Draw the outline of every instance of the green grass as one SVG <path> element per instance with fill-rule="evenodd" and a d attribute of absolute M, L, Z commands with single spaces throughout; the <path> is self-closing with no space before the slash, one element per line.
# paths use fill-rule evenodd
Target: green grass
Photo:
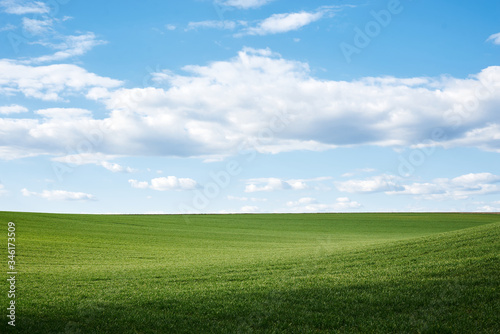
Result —
<path fill-rule="evenodd" d="M 500 262 L 500 215 L 474 214 L 314 214 L 292 215 L 225 215 L 175 216 L 139 216 L 65 215 L 0 212 L 0 220 L 6 244 L 7 222 L 16 222 L 17 271 L 16 332 L 23 333 L 498 333 L 500 329 Z M 0 301 L 2 310 L 7 308 L 7 286 L 5 282 Z M 0 332 L 11 332 L 3 311 Z M 7 259 L 6 246 L 0 252 L 6 266 Z"/>

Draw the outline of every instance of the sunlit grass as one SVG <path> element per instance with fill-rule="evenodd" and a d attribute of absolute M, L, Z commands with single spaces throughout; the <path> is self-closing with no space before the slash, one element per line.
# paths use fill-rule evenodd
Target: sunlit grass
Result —
<path fill-rule="evenodd" d="M 2 222 L 15 221 L 17 230 L 18 287 L 16 333 L 332 333 L 404 332 L 410 333 L 494 333 L 498 331 L 500 299 L 499 286 L 500 269 L 499 258 L 500 216 L 475 214 L 315 214 L 293 215 L 217 215 L 181 216 L 119 216 L 34 214 L 1 212 L 0 217 Z M 5 306 L 8 301 L 6 296 L 0 299 Z M 2 249 L 2 256 L 7 259 L 6 250 Z M 1 328 L 9 329 L 5 321 Z"/>

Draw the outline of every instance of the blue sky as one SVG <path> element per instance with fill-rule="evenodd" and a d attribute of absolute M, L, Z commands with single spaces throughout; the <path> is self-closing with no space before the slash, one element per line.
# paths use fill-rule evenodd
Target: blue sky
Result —
<path fill-rule="evenodd" d="M 85 213 L 189 213 L 438 211 L 500 211 L 500 2 L 491 0 L 473 1 L 384 0 L 322 1 L 246 0 L 139 1 L 0 0 L 0 210 Z"/>

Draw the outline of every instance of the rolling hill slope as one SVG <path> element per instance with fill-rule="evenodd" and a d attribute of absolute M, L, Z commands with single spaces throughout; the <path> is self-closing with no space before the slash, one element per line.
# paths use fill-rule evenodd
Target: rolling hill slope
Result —
<path fill-rule="evenodd" d="M 16 222 L 18 274 L 17 321 L 16 332 L 23 333 L 372 333 L 497 333 L 500 320 L 500 261 L 500 216 L 475 214 L 353 214 L 188 216 L 112 216 L 32 214 L 0 212 L 3 223 Z M 2 306 L 9 302 L 3 295 Z M 3 322 L 0 328 L 10 330 Z M 6 260 L 6 248 L 1 253 Z"/>

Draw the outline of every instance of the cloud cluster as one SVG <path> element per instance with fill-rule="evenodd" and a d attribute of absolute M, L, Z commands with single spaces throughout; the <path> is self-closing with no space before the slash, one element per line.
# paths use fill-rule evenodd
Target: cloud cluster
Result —
<path fill-rule="evenodd" d="M 243 9 L 257 8 L 265 5 L 273 1 L 274 0 L 217 0 L 216 3 L 221 5 Z"/>
<path fill-rule="evenodd" d="M 227 196 L 228 201 L 229 200 L 238 201 L 248 202 L 246 201 L 255 202 L 265 202 L 268 200 L 265 198 L 244 197 L 232 196 Z"/>
<path fill-rule="evenodd" d="M 248 180 L 245 188 L 245 192 L 249 193 L 256 192 L 268 192 L 280 190 L 302 190 L 307 188 L 307 184 L 300 180 L 290 180 L 286 181 L 276 178 L 262 178 L 258 179 L 252 179 Z"/>
<path fill-rule="evenodd" d="M 355 179 L 346 181 L 336 182 L 336 186 L 339 191 L 351 193 L 372 193 L 379 192 L 394 191 L 398 189 L 402 190 L 401 186 L 398 185 L 399 178 L 395 176 L 383 174 L 383 175 L 376 176 L 368 178 L 361 180 Z"/>
<path fill-rule="evenodd" d="M 500 193 L 500 176 L 494 175 L 490 173 L 471 173 L 450 179 L 446 178 L 437 179 L 429 183 L 415 183 L 407 185 L 403 185 L 404 190 L 398 191 L 390 191 L 386 194 L 393 195 L 411 195 L 418 196 L 424 199 L 431 200 L 447 200 L 445 199 L 462 200 L 467 199 L 474 196 Z"/>
<path fill-rule="evenodd" d="M 20 191 L 25 197 L 34 196 L 39 197 L 47 200 L 70 201 L 83 201 L 96 200 L 95 196 L 86 193 L 80 192 L 72 192 L 61 190 L 44 190 L 40 193 L 30 191 L 25 188 Z"/>
<path fill-rule="evenodd" d="M 53 54 L 42 56 L 30 59 L 27 63 L 41 63 L 59 61 L 85 54 L 96 46 L 106 44 L 106 41 L 97 39 L 96 35 L 90 31 L 84 34 L 65 36 L 61 37 L 62 41 L 57 43 L 55 42 L 39 42 L 37 43 L 58 51 Z"/>
<path fill-rule="evenodd" d="M 227 30 L 231 30 L 235 29 L 238 25 L 246 25 L 246 22 L 241 21 L 235 22 L 237 21 L 223 20 L 209 20 L 207 21 L 206 21 L 189 22 L 187 27 L 186 30 L 193 30 L 201 28 L 220 29 Z"/>
<path fill-rule="evenodd" d="M 52 30 L 53 21 L 54 20 L 50 18 L 40 19 L 32 19 L 27 17 L 23 17 L 22 22 L 23 29 L 28 33 L 32 35 L 41 35 L 46 33 Z"/>
<path fill-rule="evenodd" d="M 315 189 L 319 189 L 318 186 L 311 184 L 320 181 L 329 180 L 329 177 L 318 177 L 320 178 L 306 179 L 299 179 L 285 180 L 278 178 L 256 178 L 247 180 L 246 183 L 245 192 L 249 193 L 258 192 L 269 192 L 283 190 L 294 190 Z"/>
<path fill-rule="evenodd" d="M 8 14 L 22 15 L 29 14 L 45 14 L 49 13 L 50 9 L 45 2 L 38 1 L 34 1 L 12 0 L 0 0 L 0 6 L 3 7 L 4 12 Z"/>
<path fill-rule="evenodd" d="M 286 202 L 288 206 L 292 212 L 323 212 L 342 211 L 346 211 L 356 209 L 361 207 L 361 204 L 346 197 L 337 198 L 335 203 L 325 204 L 320 203 L 314 198 L 309 197 L 305 197 L 295 201 Z"/>
<path fill-rule="evenodd" d="M 82 154 L 70 154 L 65 156 L 52 158 L 52 161 L 64 164 L 70 168 L 76 166 L 91 164 L 95 165 L 100 166 L 114 173 L 132 173 L 138 171 L 130 167 L 126 167 L 116 163 L 110 161 L 119 157 L 117 156 L 106 155 L 98 153 L 96 154 L 89 153 Z"/>
<path fill-rule="evenodd" d="M 240 37 L 250 35 L 257 35 L 261 36 L 273 34 L 285 33 L 298 30 L 303 27 L 319 20 L 328 15 L 332 14 L 334 9 L 338 9 L 342 7 L 328 6 L 319 8 L 316 12 L 308 12 L 304 11 L 288 13 L 274 14 L 267 18 L 259 21 L 251 22 L 240 20 L 236 21 L 232 20 L 214 20 L 193 22 L 189 22 L 186 31 L 202 28 L 233 30 L 237 28 L 243 28 L 234 35 L 234 37 Z"/>
<path fill-rule="evenodd" d="M 13 105 L 5 106 L 0 106 L 0 114 L 6 115 L 10 114 L 23 113 L 28 112 L 28 110 L 26 107 L 18 105 L 12 104 Z"/>
<path fill-rule="evenodd" d="M 194 180 L 189 178 L 179 178 L 175 176 L 170 176 L 166 177 L 154 178 L 150 182 L 146 181 L 140 181 L 132 179 L 128 181 L 133 188 L 144 189 L 148 188 L 159 191 L 184 190 L 191 190 L 195 189 L 199 187 L 198 183 Z"/>
<path fill-rule="evenodd" d="M 305 26 L 322 18 L 325 12 L 316 12 L 314 13 L 302 11 L 303 12 L 291 13 L 275 14 L 260 22 L 256 26 L 246 29 L 241 35 L 265 35 L 283 33 L 300 29 Z"/>
<path fill-rule="evenodd" d="M 500 193 L 500 176 L 489 173 L 472 173 L 452 178 L 440 178 L 427 182 L 421 182 L 407 183 L 404 178 L 391 175 L 380 175 L 360 180 L 356 179 L 340 182 L 336 182 L 336 186 L 339 191 L 351 193 L 378 193 L 383 192 L 389 195 L 409 195 L 428 200 L 448 200 L 446 199 L 460 200 L 467 199 L 474 196 Z"/>
<path fill-rule="evenodd" d="M 43 100 L 60 101 L 74 95 L 84 96 L 103 104 L 108 111 L 107 117 L 96 119 L 90 113 L 64 119 L 40 113 L 41 119 L 0 119 L 0 125 L 5 135 L 0 141 L 0 157 L 7 158 L 35 154 L 67 155 L 68 147 L 76 149 L 80 143 L 95 133 L 100 133 L 102 138 L 99 144 L 92 147 L 92 153 L 128 156 L 224 156 L 237 154 L 243 150 L 271 153 L 299 150 L 324 150 L 342 146 L 365 145 L 404 147 L 419 145 L 451 147 L 475 147 L 500 153 L 498 110 L 500 106 L 500 67 L 493 66 L 465 79 L 447 77 L 435 78 L 410 78 L 374 77 L 351 81 L 320 80 L 313 77 L 306 63 L 286 59 L 267 49 L 258 50 L 245 48 L 233 59 L 215 62 L 202 66 L 184 66 L 185 74 L 177 74 L 166 70 L 153 74 L 157 87 L 133 88 L 119 88 L 123 82 L 91 73 L 76 65 L 27 66 L 10 60 L 0 60 L 0 95 L 22 95 Z M 430 137 L 437 128 L 444 134 L 439 140 Z"/>
<path fill-rule="evenodd" d="M 0 59 L 0 72 L 2 75 L 0 78 L 0 95 L 12 96 L 20 93 L 26 97 L 39 99 L 49 101 L 60 101 L 69 95 L 80 94 L 86 94 L 91 88 L 115 88 L 121 85 L 121 81 L 96 75 L 76 65 L 66 64 L 58 64 L 43 66 L 35 66 L 25 65 L 18 62 L 6 59 Z"/>

